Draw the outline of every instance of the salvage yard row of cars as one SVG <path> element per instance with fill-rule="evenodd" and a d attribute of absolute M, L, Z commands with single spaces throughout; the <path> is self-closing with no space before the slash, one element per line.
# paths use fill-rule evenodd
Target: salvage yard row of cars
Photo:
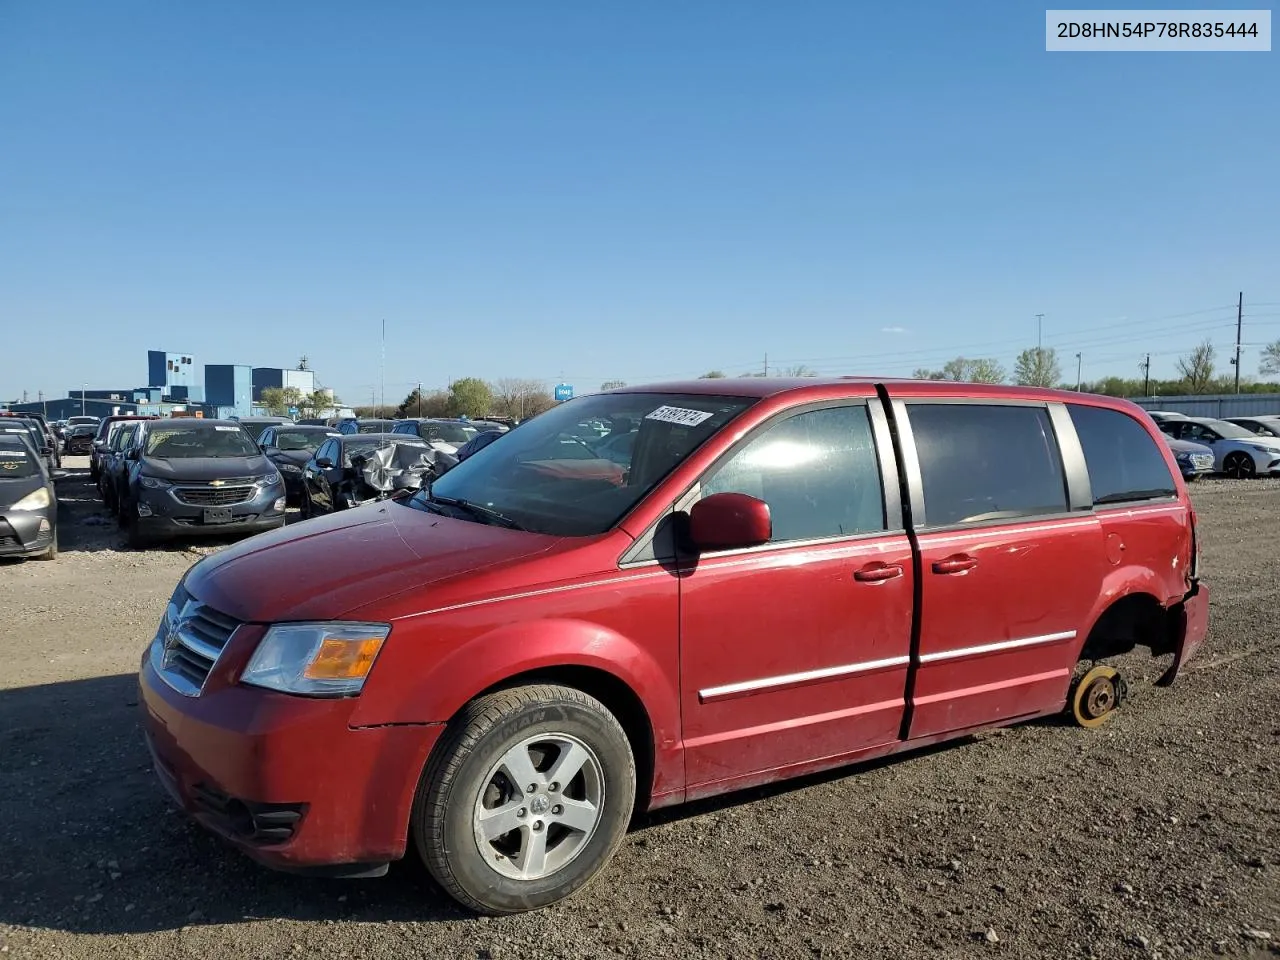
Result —
<path fill-rule="evenodd" d="M 502 437 L 516 422 L 499 418 L 482 420 L 349 418 L 333 421 L 296 421 L 281 417 L 251 417 L 222 421 L 181 418 L 150 426 L 158 417 L 129 415 L 73 417 L 51 424 L 35 413 L 0 417 L 0 433 L 27 438 L 23 453 L 39 465 L 45 492 L 31 497 L 0 485 L 0 556 L 56 557 L 58 549 L 56 488 L 63 455 L 90 455 L 90 471 L 106 507 L 116 515 L 129 543 L 140 548 L 158 540 L 202 534 L 252 534 L 284 525 L 287 506 L 299 507 L 304 520 L 412 491 Z M 1238 478 L 1280 474 L 1280 414 L 1220 419 L 1190 417 L 1169 411 L 1151 411 L 1181 475 L 1189 482 L 1212 472 Z M 606 475 L 629 463 L 638 425 L 621 418 L 609 423 L 587 418 L 558 440 L 579 458 L 599 461 Z M 16 448 L 11 442 L 0 475 L 34 482 L 35 475 L 16 466 Z M 32 525 L 29 506 L 38 501 L 42 514 Z M 538 453 L 547 461 L 560 459 L 558 450 Z"/>

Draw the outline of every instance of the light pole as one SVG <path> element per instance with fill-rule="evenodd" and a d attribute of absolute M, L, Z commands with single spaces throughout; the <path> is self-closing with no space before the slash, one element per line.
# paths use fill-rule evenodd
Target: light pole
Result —
<path fill-rule="evenodd" d="M 82 416 L 85 415 L 85 392 L 88 384 L 82 383 Z"/>
<path fill-rule="evenodd" d="M 1040 351 L 1042 344 L 1042 322 L 1044 315 L 1042 312 L 1035 315 L 1037 320 L 1037 351 Z"/>
<path fill-rule="evenodd" d="M 1076 355 L 1077 362 L 1077 392 L 1081 392 L 1082 382 L 1081 376 L 1082 364 L 1082 353 L 1077 351 Z"/>

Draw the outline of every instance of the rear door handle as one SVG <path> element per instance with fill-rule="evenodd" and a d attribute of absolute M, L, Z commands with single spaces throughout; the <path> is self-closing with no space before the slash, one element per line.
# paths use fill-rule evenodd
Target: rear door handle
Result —
<path fill-rule="evenodd" d="M 887 564 L 876 562 L 867 565 L 857 570 L 853 575 L 854 579 L 863 582 L 881 582 L 901 576 L 903 572 L 901 565 L 897 564 Z"/>
<path fill-rule="evenodd" d="M 967 572 L 978 565 L 977 559 L 966 554 L 956 554 L 934 562 L 931 570 L 936 574 L 948 575 Z"/>

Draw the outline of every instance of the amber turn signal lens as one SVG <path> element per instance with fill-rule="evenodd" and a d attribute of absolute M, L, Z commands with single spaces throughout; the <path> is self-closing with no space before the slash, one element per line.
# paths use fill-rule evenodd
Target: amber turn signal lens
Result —
<path fill-rule="evenodd" d="M 324 639 L 319 650 L 305 670 L 304 677 L 311 680 L 332 680 L 361 679 L 367 676 L 384 640 L 376 637 L 356 639 L 346 639 L 329 637 Z"/>

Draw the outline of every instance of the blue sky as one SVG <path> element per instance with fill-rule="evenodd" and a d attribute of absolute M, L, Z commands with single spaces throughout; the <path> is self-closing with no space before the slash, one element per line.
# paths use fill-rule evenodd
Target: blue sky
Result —
<path fill-rule="evenodd" d="M 322 380 L 350 402 L 366 401 L 380 380 L 379 321 L 387 320 L 386 396 L 465 375 L 568 379 L 582 392 L 609 378 L 636 381 L 758 368 L 803 363 L 823 372 L 896 375 L 961 353 L 1010 359 L 1034 341 L 1037 312 L 1071 379 L 1081 350 L 1085 377 L 1134 373 L 1140 354 L 1151 350 L 1153 375 L 1171 373 L 1178 352 L 1212 336 L 1225 371 L 1237 290 L 1245 291 L 1247 344 L 1280 338 L 1280 122 L 1276 54 L 1046 54 L 1043 5 L 1024 3 L 585 3 L 75 2 L 8 0 L 0 8 L 0 308 L 5 353 L 22 359 L 0 366 L 0 396 L 64 395 L 71 385 L 141 386 L 147 348 L 193 351 L 199 361 L 291 366 L 305 352 Z M 1257 347 L 1246 347 L 1243 372 L 1256 373 Z"/>

